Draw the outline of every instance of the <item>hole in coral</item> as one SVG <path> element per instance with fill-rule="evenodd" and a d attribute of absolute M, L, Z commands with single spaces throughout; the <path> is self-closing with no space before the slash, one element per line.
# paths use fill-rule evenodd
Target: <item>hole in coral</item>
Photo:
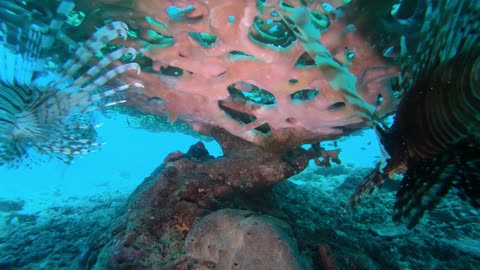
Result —
<path fill-rule="evenodd" d="M 382 95 L 380 93 L 377 97 L 377 99 L 375 105 L 376 106 L 380 105 L 383 101 L 384 99 Z"/>
<path fill-rule="evenodd" d="M 224 101 L 219 101 L 218 104 L 219 108 L 223 110 L 230 118 L 235 120 L 242 124 L 248 124 L 253 122 L 257 119 L 256 117 L 240 111 L 235 110 L 224 105 Z"/>
<path fill-rule="evenodd" d="M 271 129 L 269 125 L 266 123 L 264 124 L 263 124 L 255 128 L 255 130 L 256 130 L 264 134 L 269 134 L 271 133 Z"/>
<path fill-rule="evenodd" d="M 296 63 L 295 62 L 295 67 L 298 68 L 306 67 L 310 66 L 314 66 L 315 64 L 315 60 L 306 52 L 304 52 L 298 59 Z"/>
<path fill-rule="evenodd" d="M 290 79 L 289 82 L 290 84 L 294 84 L 298 83 L 298 80 L 296 79 Z"/>
<path fill-rule="evenodd" d="M 296 25 L 295 22 L 288 17 L 283 17 L 282 23 L 283 22 L 288 26 L 289 30 L 293 33 L 295 37 L 301 36 L 302 34 Z"/>
<path fill-rule="evenodd" d="M 313 99 L 318 95 L 319 91 L 319 90 L 315 88 L 316 89 L 305 89 L 297 91 L 291 94 L 290 97 L 293 101 L 302 101 L 311 100 Z"/>
<path fill-rule="evenodd" d="M 219 108 L 223 110 L 229 117 L 243 124 L 250 124 L 258 119 L 250 113 L 262 106 L 272 105 L 276 103 L 275 97 L 269 92 L 247 82 L 240 81 L 236 83 L 232 84 L 227 87 L 230 97 L 224 100 L 218 102 Z M 256 128 L 263 132 L 269 132 L 270 128 L 267 126 L 262 126 Z"/>
<path fill-rule="evenodd" d="M 257 16 L 254 20 L 249 30 L 249 38 L 253 41 L 259 44 L 271 47 L 275 49 L 284 49 L 289 47 L 296 41 L 296 37 L 284 21 L 277 17 L 272 16 L 271 18 L 264 18 Z"/>
<path fill-rule="evenodd" d="M 321 31 L 324 31 L 328 29 L 330 25 L 330 21 L 329 17 L 318 11 L 313 10 L 311 13 L 311 18 L 314 26 Z"/>
<path fill-rule="evenodd" d="M 195 6 L 190 5 L 185 8 L 181 8 L 174 5 L 172 5 L 166 9 L 167 14 L 171 20 L 176 21 L 185 21 L 189 19 L 201 19 L 201 15 L 194 17 L 191 16 L 191 13 L 195 10 Z"/>
<path fill-rule="evenodd" d="M 392 90 L 392 91 L 399 92 L 401 89 L 400 83 L 400 79 L 399 76 L 395 76 L 395 77 L 390 78 L 390 86 Z"/>
<path fill-rule="evenodd" d="M 258 10 L 262 10 L 264 6 L 265 6 L 268 1 L 269 0 L 257 0 L 257 8 Z"/>
<path fill-rule="evenodd" d="M 182 76 L 183 74 L 183 69 L 177 67 L 171 66 L 163 67 L 163 65 L 160 69 L 161 74 L 169 76 L 176 76 L 174 77 Z"/>
<path fill-rule="evenodd" d="M 153 60 L 150 58 L 141 53 L 137 53 L 135 60 L 140 66 L 144 67 L 151 67 L 153 64 Z M 132 59 L 129 59 L 125 62 L 129 62 L 133 60 Z M 119 60 L 124 61 L 122 58 Z"/>
<path fill-rule="evenodd" d="M 217 36 L 206 33 L 198 32 L 188 32 L 189 36 L 203 47 L 206 48 L 208 48 L 213 47 L 216 43 L 218 39 L 218 37 Z"/>
<path fill-rule="evenodd" d="M 173 45 L 174 44 L 174 40 L 172 36 L 165 35 L 149 28 L 146 32 L 146 36 L 145 38 L 149 43 L 158 45 L 161 47 L 168 47 Z M 168 29 L 165 24 L 156 20 L 149 16 L 146 16 L 145 19 L 148 23 L 152 25 L 154 28 L 159 29 L 165 33 L 169 33 Z M 129 32 L 134 32 L 137 37 L 138 37 L 139 33 L 136 32 L 140 32 L 139 31 L 136 27 L 132 25 Z"/>
<path fill-rule="evenodd" d="M 164 35 L 153 30 L 149 29 L 146 33 L 146 38 L 145 38 L 149 43 L 153 44 L 158 45 L 163 48 L 166 47 L 172 46 L 174 44 L 174 40 L 173 37 L 167 36 Z"/>
<path fill-rule="evenodd" d="M 264 105 L 271 105 L 276 103 L 275 96 L 269 92 L 256 86 L 246 82 L 238 82 L 228 86 L 227 89 L 233 99 L 238 100 L 242 100 L 245 102 L 249 101 L 257 104 Z"/>
<path fill-rule="evenodd" d="M 331 105 L 326 109 L 330 110 L 337 110 L 342 109 L 346 107 L 346 104 L 343 102 L 339 102 L 335 103 Z"/>
<path fill-rule="evenodd" d="M 256 59 L 256 57 L 245 53 L 240 51 L 230 51 L 229 53 L 229 57 L 233 60 L 250 59 Z"/>
<path fill-rule="evenodd" d="M 285 1 L 280 1 L 279 6 L 283 9 L 290 9 L 295 7 L 289 4 L 284 2 Z"/>

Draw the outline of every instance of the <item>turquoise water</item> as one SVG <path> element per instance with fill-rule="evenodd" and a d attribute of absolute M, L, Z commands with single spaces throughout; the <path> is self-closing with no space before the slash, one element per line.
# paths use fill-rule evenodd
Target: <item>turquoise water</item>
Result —
<path fill-rule="evenodd" d="M 125 116 L 117 115 L 115 119 L 101 118 L 104 125 L 97 129 L 99 136 L 106 144 L 97 152 L 81 156 L 70 165 L 55 159 L 45 163 L 32 164 L 30 168 L 9 169 L 5 167 L 0 167 L 3 183 L 0 197 L 9 198 L 26 198 L 40 194 L 46 194 L 54 192 L 60 192 L 66 196 L 75 196 L 94 195 L 98 193 L 101 186 L 106 185 L 114 190 L 126 189 L 131 191 L 163 161 L 167 154 L 176 151 L 186 152 L 190 146 L 199 140 L 180 133 L 153 133 L 139 129 L 129 128 Z M 204 142 L 213 155 L 217 156 L 221 154 L 221 148 L 214 142 Z"/>
<path fill-rule="evenodd" d="M 34 198 L 40 194 L 46 195 L 58 192 L 65 196 L 77 196 L 94 195 L 105 191 L 105 186 L 114 190 L 111 191 L 126 190 L 131 191 L 161 163 L 168 154 L 177 151 L 186 152 L 191 145 L 199 141 L 197 138 L 180 133 L 172 133 L 166 132 L 156 133 L 129 127 L 127 120 L 128 116 L 117 114 L 115 119 L 100 117 L 104 125 L 97 130 L 102 141 L 106 143 L 99 151 L 78 157 L 71 165 L 66 164 L 61 161 L 53 159 L 45 163 L 41 162 L 34 163 L 29 167 L 21 167 L 17 169 L 10 169 L 4 166 L 0 168 L 3 183 L 0 192 L 0 198 L 17 199 Z M 342 163 L 350 166 L 367 167 L 373 167 L 380 154 L 374 132 L 367 129 L 356 135 L 337 141 L 338 147 L 342 149 L 340 156 Z M 214 141 L 203 141 L 211 155 L 217 157 L 223 155 L 220 146 Z M 327 141 L 322 144 L 327 148 L 333 149 L 332 142 Z"/>

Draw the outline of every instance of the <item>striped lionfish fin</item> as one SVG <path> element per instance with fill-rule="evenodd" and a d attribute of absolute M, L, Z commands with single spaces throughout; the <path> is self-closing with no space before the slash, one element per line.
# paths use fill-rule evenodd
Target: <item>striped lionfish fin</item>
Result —
<path fill-rule="evenodd" d="M 425 22 L 421 29 L 422 38 L 418 45 L 413 49 L 406 48 L 405 39 L 402 43 L 402 50 L 401 85 L 402 89 L 410 89 L 417 79 L 425 75 L 424 73 L 430 71 L 438 64 L 451 59 L 457 54 L 468 50 L 478 44 L 478 39 L 480 31 L 480 2 L 475 0 L 441 0 L 439 1 L 427 1 L 428 4 L 425 16 Z"/>
<path fill-rule="evenodd" d="M 47 156 L 54 157 L 69 163 L 78 155 L 95 151 L 103 144 L 97 143 L 96 126 L 87 116 L 86 112 L 124 102 L 122 99 L 108 100 L 113 96 L 132 87 L 142 87 L 141 83 L 133 83 L 106 87 L 107 83 L 122 73 L 133 69 L 139 72 L 140 68 L 135 62 L 114 66 L 114 62 L 126 54 L 136 55 L 134 48 L 124 48 L 110 54 L 101 60 L 97 60 L 95 56 L 108 42 L 119 37 L 126 38 L 127 26 L 121 22 L 113 22 L 96 31 L 91 38 L 78 48 L 65 64 L 55 63 L 62 67 L 50 75 L 42 70 L 49 52 L 53 46 L 57 36 L 61 35 L 65 20 L 74 7 L 73 0 L 63 0 L 56 9 L 56 13 L 45 10 L 38 11 L 43 7 L 34 7 L 35 3 L 12 0 L 0 1 L 0 165 L 17 166 L 30 157 L 31 149 Z M 39 84 L 49 76 L 55 76 L 46 81 L 54 83 Z M 86 67 L 93 63 L 93 67 Z"/>
<path fill-rule="evenodd" d="M 406 220 L 409 229 L 417 225 L 424 214 L 425 210 L 432 210 L 451 189 L 455 187 L 459 192 L 460 197 L 468 201 L 473 207 L 480 208 L 480 174 L 478 168 L 480 168 L 480 160 L 479 151 L 473 148 L 460 146 L 455 149 L 433 159 L 420 160 L 410 165 L 405 175 L 400 188 L 396 196 L 396 202 L 394 208 L 393 220 L 397 222 L 402 220 Z"/>

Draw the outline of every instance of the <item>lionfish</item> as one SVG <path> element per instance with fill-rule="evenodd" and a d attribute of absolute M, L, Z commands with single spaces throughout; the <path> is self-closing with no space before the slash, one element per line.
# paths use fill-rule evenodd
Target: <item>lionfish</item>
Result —
<path fill-rule="evenodd" d="M 107 88 L 106 84 L 120 74 L 129 70 L 141 71 L 139 65 L 133 62 L 109 68 L 118 59 L 127 55 L 135 56 L 136 50 L 132 48 L 121 48 L 107 55 L 102 59 L 91 64 L 95 60 L 95 56 L 106 43 L 117 38 L 127 38 L 127 25 L 117 20 L 97 30 L 91 38 L 78 47 L 65 63 L 55 66 L 51 56 L 57 53 L 51 48 L 62 31 L 62 27 L 75 6 L 73 0 L 62 0 L 54 13 L 27 1 L 3 0 L 0 4 L 0 165 L 17 166 L 29 158 L 31 151 L 60 159 L 68 163 L 77 155 L 93 151 L 101 145 L 95 142 L 95 132 L 91 132 L 96 125 L 82 123 L 82 116 L 91 111 L 123 102 L 123 99 L 114 99 L 116 94 L 133 87 L 143 87 L 140 83 L 125 84 L 112 88 Z"/>
<path fill-rule="evenodd" d="M 394 122 L 389 129 L 381 125 L 376 127 L 388 158 L 385 167 L 378 165 L 376 169 L 368 175 L 351 196 L 348 204 L 352 206 L 360 202 L 362 195 L 369 194 L 388 177 L 395 173 L 404 173 L 403 178 L 396 196 L 393 215 L 393 222 L 405 221 L 409 230 L 418 224 L 426 210 L 431 210 L 451 191 L 456 191 L 462 199 L 466 200 L 475 208 L 480 207 L 480 14 L 480 0 L 443 0 L 441 1 L 428 1 L 423 25 L 421 25 L 421 36 L 413 53 L 408 53 L 408 43 L 404 35 L 402 39 L 401 72 L 400 87 L 404 94 L 396 113 Z"/>

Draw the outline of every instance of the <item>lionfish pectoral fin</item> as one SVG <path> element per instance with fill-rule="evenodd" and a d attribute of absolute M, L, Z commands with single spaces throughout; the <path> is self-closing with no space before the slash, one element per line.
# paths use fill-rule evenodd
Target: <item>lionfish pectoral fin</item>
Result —
<path fill-rule="evenodd" d="M 407 228 L 411 229 L 418 224 L 426 210 L 433 210 L 436 206 L 448 193 L 453 186 L 460 191 L 460 196 L 468 200 L 473 207 L 480 208 L 480 173 L 478 168 L 480 168 L 480 157 L 478 149 L 463 145 L 455 147 L 456 151 L 447 152 L 432 159 L 417 160 L 408 165 L 408 169 L 397 194 L 394 208 L 393 221 L 398 222 L 403 221 L 407 221 Z"/>
<path fill-rule="evenodd" d="M 383 183 L 386 177 L 383 173 L 380 172 L 380 168 L 381 164 L 379 163 L 374 170 L 371 171 L 362 181 L 357 187 L 353 193 L 350 197 L 344 209 L 350 209 L 354 207 L 361 202 L 362 197 L 369 195 L 378 187 Z"/>
<path fill-rule="evenodd" d="M 384 169 L 386 168 L 391 157 L 381 142 L 383 137 L 387 136 L 386 126 L 379 119 L 375 126 L 375 134 L 376 134 L 381 152 L 381 157 L 374 170 L 371 171 L 362 181 L 357 187 L 353 193 L 350 197 L 344 209 L 350 209 L 354 207 L 361 202 L 362 197 L 366 195 L 370 195 L 373 191 L 383 183 L 385 179 L 388 175 L 384 173 Z"/>

